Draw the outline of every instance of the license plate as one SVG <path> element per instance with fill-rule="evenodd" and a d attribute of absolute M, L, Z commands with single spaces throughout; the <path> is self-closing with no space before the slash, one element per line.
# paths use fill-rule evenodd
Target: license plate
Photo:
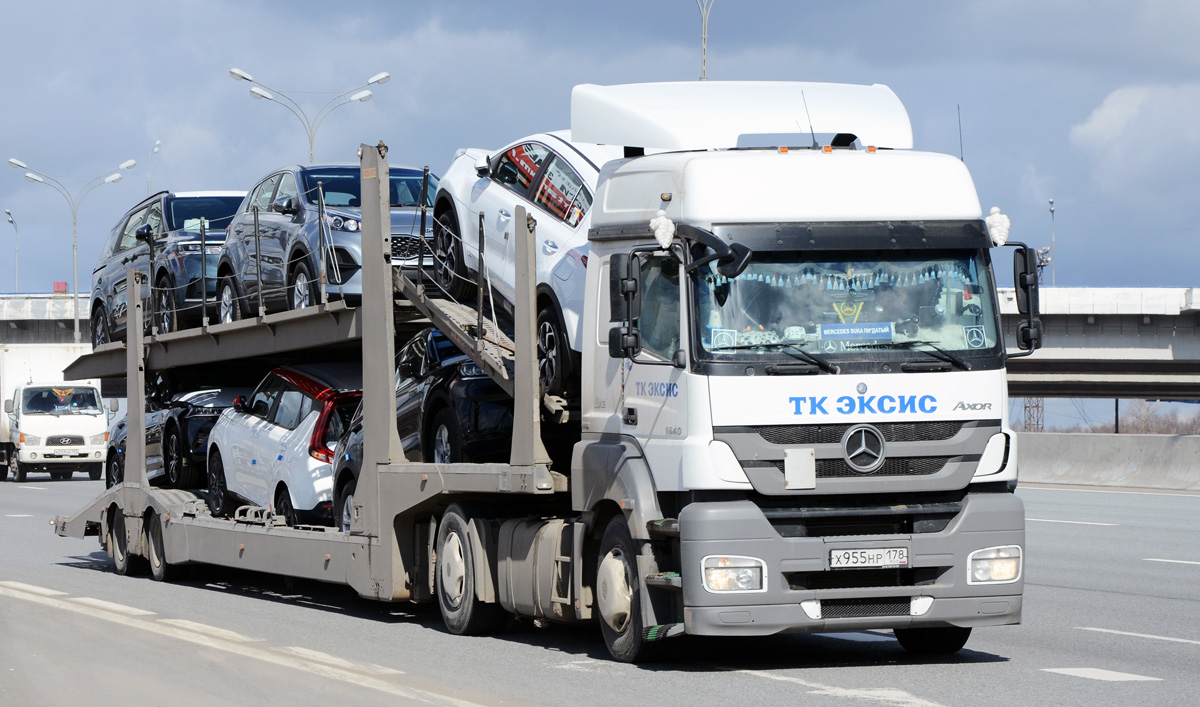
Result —
<path fill-rule="evenodd" d="M 878 568 L 899 567 L 908 566 L 908 549 L 903 547 L 895 548 L 839 549 L 830 551 L 829 562 L 831 569 L 854 568 Z"/>
<path fill-rule="evenodd" d="M 77 449 L 60 449 L 56 451 L 56 456 L 66 457 L 80 455 L 80 451 Z"/>

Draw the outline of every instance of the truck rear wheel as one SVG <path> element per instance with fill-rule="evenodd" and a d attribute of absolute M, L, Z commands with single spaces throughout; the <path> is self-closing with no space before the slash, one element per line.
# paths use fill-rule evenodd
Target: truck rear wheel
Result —
<path fill-rule="evenodd" d="M 114 514 L 109 526 L 109 547 L 113 557 L 115 570 L 118 575 L 127 576 L 134 576 L 144 573 L 146 563 L 144 558 L 129 554 L 126 519 L 119 509 Z"/>
<path fill-rule="evenodd" d="M 932 627 L 922 628 L 895 629 L 894 633 L 901 646 L 908 652 L 918 654 L 948 654 L 957 652 L 964 647 L 971 633 L 971 628 L 953 627 Z"/>
<path fill-rule="evenodd" d="M 164 547 L 162 520 L 158 514 L 153 513 L 147 518 L 146 542 L 149 564 L 152 578 L 158 582 L 171 581 L 178 572 L 175 566 L 167 562 Z"/>
<path fill-rule="evenodd" d="M 607 525 L 601 543 L 598 561 L 595 590 L 601 630 L 610 653 L 617 661 L 631 663 L 646 662 L 659 657 L 663 643 L 647 641 L 644 636 L 641 591 L 636 558 L 636 546 L 623 515 L 617 515 Z"/>
<path fill-rule="evenodd" d="M 460 505 L 454 504 L 442 516 L 438 529 L 436 548 L 436 589 L 439 606 L 446 628 L 455 635 L 481 635 L 492 632 L 504 617 L 503 607 L 496 603 L 487 603 L 478 599 L 475 585 L 476 563 L 487 563 L 487 558 L 475 558 L 467 529 L 470 518 Z"/>

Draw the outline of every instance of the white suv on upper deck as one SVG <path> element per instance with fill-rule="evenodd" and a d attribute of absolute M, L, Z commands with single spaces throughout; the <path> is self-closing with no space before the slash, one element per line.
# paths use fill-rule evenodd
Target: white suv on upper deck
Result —
<path fill-rule="evenodd" d="M 513 208 L 520 203 L 536 221 L 537 332 L 541 377 L 547 393 L 565 394 L 578 374 L 583 299 L 591 205 L 599 171 L 606 162 L 625 156 L 622 147 L 571 142 L 569 130 L 531 135 L 496 150 L 460 149 L 440 182 L 434 205 L 436 269 L 435 281 L 449 297 L 461 301 L 473 294 L 478 266 L 480 217 L 482 213 L 487 283 L 503 306 L 514 302 L 514 234 L 529 233 L 513 224 Z"/>

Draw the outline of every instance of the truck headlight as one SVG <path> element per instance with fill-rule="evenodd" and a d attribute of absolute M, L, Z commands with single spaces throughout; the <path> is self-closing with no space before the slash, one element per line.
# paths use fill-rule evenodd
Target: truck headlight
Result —
<path fill-rule="evenodd" d="M 1023 561 L 1022 547 L 1014 545 L 982 549 L 971 553 L 968 558 L 968 585 L 1012 583 L 1018 581 L 1021 577 Z"/>
<path fill-rule="evenodd" d="M 23 433 L 20 433 L 20 443 L 24 445 L 33 446 L 41 446 L 41 440 L 39 437 Z"/>
<path fill-rule="evenodd" d="M 105 444 L 108 440 L 108 432 L 100 434 L 94 435 L 89 438 L 89 444 L 93 446 Z"/>
<path fill-rule="evenodd" d="M 704 589 L 714 593 L 733 592 L 758 592 L 765 591 L 765 563 L 762 559 L 740 556 L 708 556 L 702 559 L 702 573 Z"/>

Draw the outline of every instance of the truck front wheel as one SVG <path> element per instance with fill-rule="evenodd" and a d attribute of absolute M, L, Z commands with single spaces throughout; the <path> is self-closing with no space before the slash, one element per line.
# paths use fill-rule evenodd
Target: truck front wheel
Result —
<path fill-rule="evenodd" d="M 933 627 L 923 628 L 894 629 L 894 633 L 901 646 L 908 652 L 918 654 L 949 654 L 957 652 L 964 647 L 971 633 L 971 628 L 953 627 Z"/>
<path fill-rule="evenodd" d="M 612 657 L 618 661 L 630 663 L 645 662 L 656 658 L 660 652 L 662 643 L 645 641 L 641 605 L 641 591 L 636 559 L 635 545 L 623 515 L 617 515 L 607 525 L 600 546 L 595 590 L 602 634 Z"/>
<path fill-rule="evenodd" d="M 442 517 L 438 529 L 436 548 L 436 587 L 439 606 L 444 623 L 448 630 L 455 635 L 481 635 L 491 632 L 505 616 L 500 604 L 483 602 L 477 598 L 475 585 L 476 563 L 481 562 L 486 563 L 487 559 L 475 557 L 468 533 L 469 515 L 456 503 L 448 509 Z"/>
<path fill-rule="evenodd" d="M 14 482 L 22 483 L 26 481 L 28 470 L 26 465 L 18 461 L 13 461 L 14 467 L 13 472 Z"/>

